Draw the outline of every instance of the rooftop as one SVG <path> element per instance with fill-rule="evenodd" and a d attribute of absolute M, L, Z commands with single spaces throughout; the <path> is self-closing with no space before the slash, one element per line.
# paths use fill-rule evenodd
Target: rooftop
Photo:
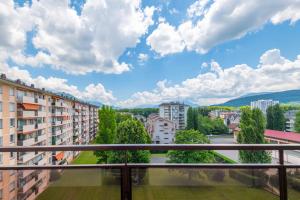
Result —
<path fill-rule="evenodd" d="M 293 142 L 298 143 L 300 143 L 300 133 L 293 132 L 289 132 L 273 130 L 267 130 L 269 129 L 265 130 L 265 136 L 270 137 L 276 139 L 284 140 Z"/>

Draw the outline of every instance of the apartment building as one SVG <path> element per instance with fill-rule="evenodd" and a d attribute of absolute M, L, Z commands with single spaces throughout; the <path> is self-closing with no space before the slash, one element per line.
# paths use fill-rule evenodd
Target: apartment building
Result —
<path fill-rule="evenodd" d="M 286 131 L 289 132 L 293 132 L 295 131 L 295 127 L 296 113 L 300 111 L 298 110 L 288 110 L 290 111 L 286 111 L 284 114 L 284 116 L 286 120 Z"/>
<path fill-rule="evenodd" d="M 147 131 L 151 137 L 152 143 L 157 144 L 170 144 L 174 143 L 175 139 L 176 128 L 175 127 L 175 123 L 169 120 L 163 118 L 156 114 L 152 114 L 147 118 L 146 127 Z"/>
<path fill-rule="evenodd" d="M 93 105 L 80 101 L 76 99 L 60 95 L 42 89 L 38 89 L 33 85 L 28 86 L 20 80 L 14 81 L 7 79 L 3 73 L 0 77 L 0 145 L 5 146 L 35 146 L 58 145 L 88 144 L 94 138 L 98 127 L 98 120 L 97 107 Z M 50 172 L 46 170 L 26 170 L 22 171 L 4 171 L 0 172 L 0 195 L 14 199 L 33 199 L 48 187 L 50 176 Z M 0 154 L 0 165 L 45 165 L 49 164 L 60 165 L 66 164 L 71 162 L 78 152 L 26 152 L 22 153 L 4 153 Z"/>
<path fill-rule="evenodd" d="M 187 121 L 187 111 L 189 107 L 189 106 L 183 103 L 175 102 L 172 102 L 168 103 L 163 103 L 159 105 L 159 116 L 163 118 L 171 121 L 174 122 L 177 130 L 181 130 L 185 129 Z"/>
<path fill-rule="evenodd" d="M 268 107 L 273 106 L 280 103 L 279 102 L 279 101 L 274 100 L 270 99 L 268 100 L 262 100 L 252 101 L 251 104 L 251 109 L 257 108 L 261 110 L 264 114 L 266 114 Z"/>

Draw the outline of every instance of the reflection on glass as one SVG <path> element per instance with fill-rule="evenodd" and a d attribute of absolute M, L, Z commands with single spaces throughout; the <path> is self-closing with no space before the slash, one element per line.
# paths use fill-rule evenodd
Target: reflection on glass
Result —
<path fill-rule="evenodd" d="M 288 199 L 291 200 L 299 200 L 300 198 L 300 169 L 288 169 L 287 172 L 288 191 Z"/>
<path fill-rule="evenodd" d="M 41 200 L 57 199 L 62 200 L 66 199 L 79 200 L 91 199 L 119 200 L 121 192 L 120 185 L 120 170 L 87 169 L 69 169 L 65 170 L 11 170 L 4 170 L 0 171 L 0 199 L 11 200 L 11 199 L 30 200 L 36 199 Z"/>
<path fill-rule="evenodd" d="M 279 200 L 278 177 L 277 169 L 258 169 L 252 170 L 226 169 L 189 169 L 185 168 L 175 169 L 155 168 L 146 170 L 138 169 L 132 172 L 132 184 L 133 200 L 139 200 L 144 199 L 150 200 L 154 199 L 173 200 L 197 200 L 201 199 L 206 200 L 224 199 L 237 200 L 243 199 L 244 200 L 260 199 L 267 200 Z"/>

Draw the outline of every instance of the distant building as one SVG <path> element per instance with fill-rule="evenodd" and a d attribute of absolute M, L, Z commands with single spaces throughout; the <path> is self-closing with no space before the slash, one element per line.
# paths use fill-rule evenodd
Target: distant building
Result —
<path fill-rule="evenodd" d="M 169 144 L 174 143 L 175 137 L 175 133 L 176 131 L 174 122 L 171 121 L 163 118 L 156 114 L 150 114 L 148 118 L 146 124 L 146 128 L 151 137 L 152 143 L 157 144 Z"/>
<path fill-rule="evenodd" d="M 280 103 L 278 102 L 280 101 L 275 101 L 270 99 L 268 100 L 262 100 L 252 101 L 251 104 L 251 109 L 257 108 L 261 110 L 264 114 L 266 114 L 268 107 L 273 106 Z"/>
<path fill-rule="evenodd" d="M 269 129 L 265 130 L 264 134 L 266 141 L 272 144 L 300 144 L 300 134 L 298 133 L 293 132 L 289 132 L 273 130 L 267 130 Z M 285 162 L 295 164 L 300 164 L 300 151 L 296 150 L 293 150 L 289 151 L 284 151 L 284 154 Z M 279 151 L 272 151 L 272 155 L 273 159 L 278 160 L 279 157 L 278 152 Z"/>
<path fill-rule="evenodd" d="M 240 119 L 241 113 L 238 111 L 226 111 L 218 110 L 214 110 L 210 112 L 209 113 L 209 117 L 213 119 L 217 118 L 221 118 L 226 126 L 229 126 L 231 124 L 237 124 L 238 126 Z"/>
<path fill-rule="evenodd" d="M 142 115 L 134 115 L 134 118 L 138 120 L 144 124 L 145 124 L 147 119 L 145 119 L 147 118 Z"/>
<path fill-rule="evenodd" d="M 297 110 L 291 110 L 286 112 L 285 111 L 284 116 L 286 120 L 286 130 L 287 132 L 291 132 L 295 131 L 294 126 L 296 117 L 296 113 L 300 111 Z"/>
<path fill-rule="evenodd" d="M 169 103 L 163 103 L 159 105 L 159 116 L 163 118 L 171 121 L 175 123 L 176 127 L 176 129 L 181 130 L 185 129 L 187 122 L 187 111 L 189 107 L 189 106 L 183 103 L 175 102 L 171 102 Z"/>

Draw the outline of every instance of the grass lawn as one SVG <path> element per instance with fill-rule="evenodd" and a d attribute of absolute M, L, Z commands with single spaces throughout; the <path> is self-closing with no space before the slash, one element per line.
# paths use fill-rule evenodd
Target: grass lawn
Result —
<path fill-rule="evenodd" d="M 85 151 L 81 152 L 79 156 L 71 163 L 73 164 L 96 164 L 97 162 L 97 158 L 93 153 L 93 151 Z"/>
<path fill-rule="evenodd" d="M 151 154 L 151 157 L 160 157 L 158 158 L 166 157 L 166 154 L 160 153 L 156 154 Z"/>

